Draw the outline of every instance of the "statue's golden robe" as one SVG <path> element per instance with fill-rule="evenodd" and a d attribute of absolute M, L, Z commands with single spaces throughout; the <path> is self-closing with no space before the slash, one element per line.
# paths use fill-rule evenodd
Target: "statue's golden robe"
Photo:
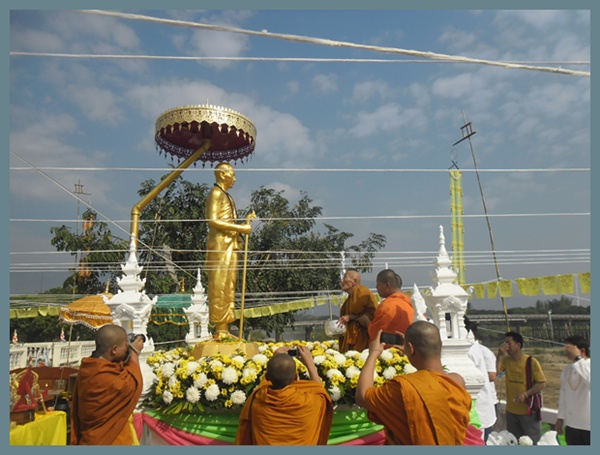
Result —
<path fill-rule="evenodd" d="M 216 325 L 216 330 L 227 330 L 227 326 L 236 319 L 234 312 L 235 291 L 238 268 L 238 252 L 241 246 L 241 235 L 234 228 L 237 214 L 233 198 L 217 184 L 211 190 L 206 200 L 206 212 L 209 228 L 205 266 L 208 277 L 208 295 L 209 317 L 210 322 Z"/>

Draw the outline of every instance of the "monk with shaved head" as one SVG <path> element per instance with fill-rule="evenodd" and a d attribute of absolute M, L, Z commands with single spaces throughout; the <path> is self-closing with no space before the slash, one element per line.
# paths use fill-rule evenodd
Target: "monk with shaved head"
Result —
<path fill-rule="evenodd" d="M 369 419 L 384 426 L 387 444 L 396 445 L 465 445 L 470 419 L 471 397 L 465 389 L 462 377 L 455 373 L 445 373 L 441 359 L 442 343 L 438 327 L 426 321 L 417 321 L 411 324 L 404 335 L 403 349 L 416 372 L 397 376 L 385 382 L 379 387 L 373 387 L 375 363 L 385 346 L 380 340 L 381 330 L 377 335 L 375 340 L 369 345 L 369 355 L 361 372 L 356 392 L 356 404 L 368 410 Z"/>
<path fill-rule="evenodd" d="M 348 296 L 340 308 L 340 317 L 337 323 L 341 326 L 345 326 L 345 334 L 339 338 L 339 352 L 344 353 L 350 350 L 362 351 L 369 346 L 369 335 L 368 328 L 370 323 L 373 318 L 377 304 L 375 297 L 368 287 L 361 285 L 361 276 L 357 269 L 348 269 L 344 274 L 341 284 L 342 291 L 346 292 Z"/>
<path fill-rule="evenodd" d="M 140 445 L 132 421 L 132 414 L 142 393 L 143 379 L 139 364 L 139 354 L 144 346 L 144 336 L 137 335 L 133 341 L 129 341 L 126 331 L 120 326 L 109 324 L 98 329 L 95 338 L 96 349 L 91 356 L 82 359 L 73 393 L 71 408 L 71 445 Z"/>
<path fill-rule="evenodd" d="M 409 297 L 401 291 L 402 281 L 401 277 L 391 269 L 384 269 L 378 273 L 376 280 L 376 288 L 379 295 L 383 299 L 376 308 L 373 319 L 368 327 L 370 342 L 374 340 L 380 330 L 387 333 L 406 332 L 409 326 L 414 321 L 414 310 Z"/>
<path fill-rule="evenodd" d="M 333 406 L 332 401 L 319 376 L 310 352 L 305 346 L 297 346 L 298 359 L 306 366 L 310 380 L 298 380 L 295 356 L 290 355 L 290 347 L 284 346 L 277 349 L 267 364 L 265 377 L 248 398 L 242 410 L 235 443 L 239 445 L 326 445 L 328 440 L 333 418 Z"/>

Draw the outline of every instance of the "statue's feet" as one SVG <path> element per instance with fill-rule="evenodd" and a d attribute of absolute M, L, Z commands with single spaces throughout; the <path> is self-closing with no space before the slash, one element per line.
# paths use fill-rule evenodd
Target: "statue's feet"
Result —
<path fill-rule="evenodd" d="M 227 330 L 216 330 L 214 337 L 215 340 L 220 341 L 227 339 L 236 338 Z"/>

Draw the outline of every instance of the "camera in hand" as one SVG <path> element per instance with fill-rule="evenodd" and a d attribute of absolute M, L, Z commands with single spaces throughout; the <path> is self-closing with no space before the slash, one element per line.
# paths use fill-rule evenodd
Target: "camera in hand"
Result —
<path fill-rule="evenodd" d="M 128 339 L 130 343 L 133 343 L 138 336 L 143 338 L 142 339 L 142 340 L 145 344 L 146 340 L 146 336 L 143 334 L 137 334 L 131 333 L 128 335 Z"/>
<path fill-rule="evenodd" d="M 383 332 L 381 334 L 380 340 L 381 342 L 386 344 L 391 345 L 403 346 L 404 342 L 404 339 L 402 335 Z"/>
<path fill-rule="evenodd" d="M 295 357 L 297 357 L 299 356 L 299 352 L 297 347 L 292 347 L 294 348 L 291 348 L 287 351 L 288 355 Z"/>

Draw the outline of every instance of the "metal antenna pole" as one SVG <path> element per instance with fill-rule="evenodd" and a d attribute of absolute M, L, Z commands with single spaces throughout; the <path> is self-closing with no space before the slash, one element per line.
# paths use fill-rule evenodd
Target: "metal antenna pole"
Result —
<path fill-rule="evenodd" d="M 497 279 L 499 283 L 501 278 L 499 270 L 492 230 L 485 199 L 478 169 L 477 163 L 471 138 L 476 132 L 473 130 L 472 123 L 467 121 L 464 111 L 461 111 L 463 116 L 463 120 L 465 123 L 461 128 L 463 134 L 463 138 L 452 145 L 454 146 L 466 139 L 468 139 L 470 150 L 472 157 L 479 188 L 482 200 L 483 207 L 486 219 L 491 246 Z M 504 297 L 500 295 L 503 307 L 507 329 L 510 331 L 507 309 Z"/>

